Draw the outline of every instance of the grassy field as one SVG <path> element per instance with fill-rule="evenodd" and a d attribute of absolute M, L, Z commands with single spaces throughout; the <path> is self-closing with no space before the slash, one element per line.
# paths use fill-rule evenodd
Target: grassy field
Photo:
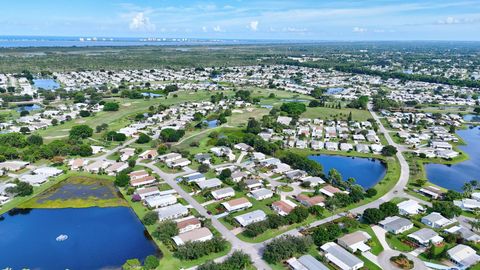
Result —
<path fill-rule="evenodd" d="M 72 176 L 46 190 L 35 197 L 19 205 L 20 208 L 75 208 L 102 207 L 127 206 L 127 204 L 123 198 L 117 194 L 117 190 L 113 183 L 113 177 L 95 175 L 93 176 Z"/>
<path fill-rule="evenodd" d="M 176 93 L 177 97 L 170 95 L 167 99 L 163 98 L 151 99 L 134 99 L 112 98 L 105 100 L 118 102 L 120 104 L 120 108 L 118 111 L 108 112 L 101 111 L 92 116 L 83 118 L 78 118 L 60 125 L 48 127 L 47 129 L 37 131 L 47 142 L 57 138 L 62 138 L 68 136 L 69 131 L 73 126 L 83 124 L 88 125 L 94 129 L 95 127 L 104 123 L 108 124 L 108 130 L 117 130 L 133 122 L 133 116 L 139 113 L 147 112 L 149 107 L 161 104 L 169 105 L 182 103 L 192 101 L 209 100 L 213 93 L 208 91 L 188 92 L 180 91 Z M 97 139 L 101 137 L 101 133 L 94 133 L 93 138 Z M 231 94 L 231 91 L 224 91 L 225 94 Z"/>
<path fill-rule="evenodd" d="M 346 108 L 339 109 L 322 107 L 316 107 L 312 108 L 308 107 L 306 112 L 301 115 L 302 118 L 317 118 L 327 120 L 340 119 L 347 120 L 351 111 L 352 114 L 352 119 L 355 121 L 365 121 L 373 117 L 371 115 L 368 110 L 362 110 Z"/>

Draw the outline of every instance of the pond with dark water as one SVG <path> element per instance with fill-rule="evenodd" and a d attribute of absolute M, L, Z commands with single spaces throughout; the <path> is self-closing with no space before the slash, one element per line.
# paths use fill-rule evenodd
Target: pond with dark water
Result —
<path fill-rule="evenodd" d="M 467 129 L 457 130 L 457 134 L 463 139 L 466 144 L 459 146 L 460 150 L 461 150 L 469 155 L 469 159 L 463 162 L 451 165 L 439 164 L 426 164 L 425 167 L 427 178 L 430 182 L 445 188 L 458 191 L 462 191 L 464 183 L 474 180 L 480 180 L 480 127 L 470 127 Z"/>
<path fill-rule="evenodd" d="M 143 225 L 132 210 L 127 207 L 109 207 L 105 208 L 91 207 L 89 208 L 39 209 L 29 209 L 17 210 L 4 215 L 0 223 L 0 269 L 6 268 L 21 269 L 25 268 L 42 270 L 71 269 L 117 269 L 129 259 L 136 258 L 143 260 L 149 255 L 159 255 L 155 245 L 146 232 Z"/>
<path fill-rule="evenodd" d="M 383 162 L 377 159 L 331 155 L 312 155 L 308 158 L 319 163 L 323 166 L 323 171 L 327 174 L 333 168 L 337 170 L 342 176 L 343 180 L 347 180 L 349 178 L 354 178 L 357 184 L 361 185 L 365 189 L 367 189 L 374 186 L 385 176 L 387 168 Z"/>

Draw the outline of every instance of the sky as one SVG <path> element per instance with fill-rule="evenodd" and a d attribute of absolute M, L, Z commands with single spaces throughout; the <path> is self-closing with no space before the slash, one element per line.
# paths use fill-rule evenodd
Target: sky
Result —
<path fill-rule="evenodd" d="M 172 0 L 139 0 L 135 1 L 121 0 L 27 0 L 23 1 L 2 1 L 0 21 L 0 36 L 12 35 L 21 36 L 130 37 L 231 39 L 328 40 L 476 40 L 480 40 L 480 0 L 473 1 L 465 0 L 431 0 L 421 1 L 401 0 L 350 0 L 334 1 L 312 0 L 242 0 L 220 1 Z"/>

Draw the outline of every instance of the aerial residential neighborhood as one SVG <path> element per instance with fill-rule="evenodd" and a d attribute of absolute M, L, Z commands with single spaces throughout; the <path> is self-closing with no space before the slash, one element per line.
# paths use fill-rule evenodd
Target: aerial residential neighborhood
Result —
<path fill-rule="evenodd" d="M 317 270 L 480 269 L 480 79 L 479 6 L 473 1 L 262 1 L 134 1 L 126 2 L 85 0 L 64 5 L 50 1 L 4 3 L 0 35 L 0 269 L 245 270 Z"/>

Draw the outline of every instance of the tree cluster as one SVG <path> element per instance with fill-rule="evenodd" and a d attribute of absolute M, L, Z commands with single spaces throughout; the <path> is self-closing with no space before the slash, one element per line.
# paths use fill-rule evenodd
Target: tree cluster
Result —
<path fill-rule="evenodd" d="M 228 242 L 224 239 L 219 237 L 215 237 L 209 240 L 202 242 L 188 242 L 178 247 L 174 254 L 175 257 L 181 260 L 194 260 L 207 255 L 224 251 L 228 247 Z"/>
<path fill-rule="evenodd" d="M 267 244 L 264 250 L 263 255 L 263 259 L 269 263 L 276 263 L 282 261 L 300 254 L 303 254 L 307 252 L 313 244 L 312 238 L 308 236 L 302 236 L 298 237 L 289 235 L 287 235 L 277 238 L 276 238 Z"/>

